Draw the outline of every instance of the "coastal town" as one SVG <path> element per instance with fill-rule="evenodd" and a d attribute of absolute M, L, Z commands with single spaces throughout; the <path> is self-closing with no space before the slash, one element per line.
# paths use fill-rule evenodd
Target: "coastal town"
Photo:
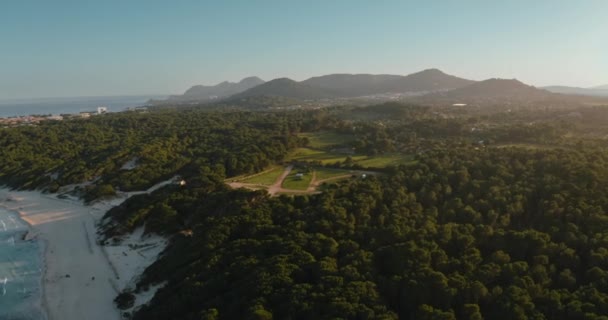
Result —
<path fill-rule="evenodd" d="M 106 114 L 110 112 L 108 108 L 109 107 L 101 106 L 95 110 L 89 111 L 84 111 L 72 114 L 62 114 L 58 115 L 46 114 L 32 115 L 22 116 L 0 117 L 0 128 L 36 125 L 44 121 L 60 121 L 70 119 L 87 119 L 92 117 Z M 146 112 L 148 107 L 142 106 L 128 108 L 124 111 L 131 112 Z"/>

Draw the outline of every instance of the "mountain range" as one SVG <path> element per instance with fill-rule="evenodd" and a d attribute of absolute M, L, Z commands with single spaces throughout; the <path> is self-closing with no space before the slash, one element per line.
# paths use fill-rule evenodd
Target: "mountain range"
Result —
<path fill-rule="evenodd" d="M 348 98 L 393 93 L 426 93 L 449 90 L 463 87 L 476 82 L 446 74 L 437 69 L 429 69 L 405 76 L 397 75 L 349 74 L 334 74 L 310 78 L 300 82 L 287 78 L 280 78 L 266 82 L 256 77 L 246 78 L 237 83 L 223 82 L 214 86 L 205 86 L 199 85 L 191 87 L 183 95 L 171 96 L 168 101 L 175 102 L 197 101 L 202 102 L 223 98 L 238 99 L 257 96 L 275 96 L 302 99 Z"/>
<path fill-rule="evenodd" d="M 393 75 L 351 74 L 337 74 L 315 77 L 302 81 L 302 84 L 333 91 L 334 93 L 344 97 L 353 97 L 389 93 L 428 92 L 447 90 L 459 88 L 474 83 L 474 81 L 460 78 L 446 74 L 437 69 L 430 69 L 405 76 Z"/>
<path fill-rule="evenodd" d="M 539 100 L 544 100 L 557 95 L 548 91 L 527 85 L 516 79 L 500 79 L 494 78 L 477 82 L 467 86 L 443 92 L 427 95 L 426 98 L 441 98 L 453 100 L 457 100 L 460 102 L 469 102 L 479 100 L 486 100 L 490 99 L 497 100 L 512 100 L 516 101 Z"/>
<path fill-rule="evenodd" d="M 515 79 L 490 79 L 482 81 L 474 81 L 447 74 L 437 69 L 429 69 L 405 76 L 382 74 L 333 74 L 309 78 L 300 82 L 287 78 L 279 78 L 266 82 L 256 77 L 248 77 L 236 83 L 223 82 L 214 86 L 193 86 L 182 95 L 174 96 L 161 103 L 204 102 L 219 100 L 230 103 L 260 97 L 276 97 L 300 100 L 338 99 L 404 97 L 416 96 L 425 101 L 435 101 L 447 103 L 469 103 L 479 101 L 538 101 L 561 100 L 574 101 L 572 97 L 584 95 L 591 96 L 608 96 L 608 89 L 604 86 L 594 88 L 552 87 L 538 88 L 523 83 Z"/>
<path fill-rule="evenodd" d="M 236 99 L 259 96 L 273 96 L 284 97 L 307 100 L 311 99 L 335 98 L 340 97 L 338 93 L 326 88 L 313 86 L 287 78 L 278 78 L 246 90 L 231 97 Z"/>
<path fill-rule="evenodd" d="M 542 88 L 551 92 L 558 93 L 574 95 L 578 95 L 608 97 L 608 85 L 603 85 L 605 86 L 600 86 L 588 88 L 575 87 L 561 86 L 551 86 Z"/>
<path fill-rule="evenodd" d="M 173 96 L 169 97 L 168 101 L 201 101 L 201 102 L 218 99 L 229 97 L 252 88 L 265 83 L 263 80 L 257 77 L 247 77 L 236 83 L 225 81 L 214 86 L 196 85 L 187 90 L 183 95 Z"/>

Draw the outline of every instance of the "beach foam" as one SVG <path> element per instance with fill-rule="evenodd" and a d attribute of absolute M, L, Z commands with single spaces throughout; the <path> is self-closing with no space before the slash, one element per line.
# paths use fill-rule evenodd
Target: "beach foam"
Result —
<path fill-rule="evenodd" d="M 42 293 L 41 281 L 42 277 L 42 261 L 41 257 L 42 247 L 37 240 L 22 240 L 29 230 L 29 226 L 19 218 L 18 214 L 0 208 L 0 319 L 9 319 L 36 320 L 45 319 L 41 303 Z"/>
<path fill-rule="evenodd" d="M 38 257 L 43 263 L 42 298 L 39 298 L 49 320 L 116 320 L 121 319 L 121 313 L 116 307 L 113 301 L 120 291 L 132 287 L 143 270 L 157 259 L 157 255 L 166 247 L 166 241 L 158 236 L 143 235 L 141 230 L 126 236 L 121 242 L 109 247 L 99 246 L 96 236 L 97 227 L 104 214 L 112 207 L 118 205 L 135 194 L 149 193 L 173 182 L 173 178 L 160 183 L 145 191 L 124 193 L 115 199 L 96 203 L 92 206 L 87 206 L 77 199 L 58 199 L 56 195 L 43 193 L 36 191 L 15 191 L 5 188 L 0 188 L 0 207 L 16 213 L 31 226 L 31 232 L 25 235 L 29 229 L 21 220 L 21 237 L 39 239 L 44 245 L 44 254 L 40 254 L 40 249 L 27 259 Z M 8 218 L 9 222 L 0 223 L 0 230 L 14 221 Z M 42 271 L 38 267 L 38 280 Z M 147 296 L 140 303 L 149 301 Z M 1 316 L 1 320 L 11 319 Z M 31 318 L 15 318 L 21 320 Z M 152 295 L 155 291 L 147 293 Z"/>

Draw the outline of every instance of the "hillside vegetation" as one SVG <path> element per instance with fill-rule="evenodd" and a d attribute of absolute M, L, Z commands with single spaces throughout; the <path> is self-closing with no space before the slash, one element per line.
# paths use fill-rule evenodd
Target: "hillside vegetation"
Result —
<path fill-rule="evenodd" d="M 284 159 L 289 150 L 299 145 L 301 140 L 293 134 L 305 119 L 295 115 L 288 117 L 278 114 L 236 113 L 176 112 L 169 111 L 146 114 L 124 113 L 97 117 L 90 120 L 75 120 L 59 122 L 47 122 L 40 126 L 0 129 L 0 182 L 16 188 L 41 188 L 53 192 L 66 185 L 89 182 L 85 189 L 81 190 L 87 200 L 113 195 L 118 190 L 124 191 L 145 190 L 154 184 L 177 175 L 187 178 L 203 175 L 216 175 L 221 178 L 262 171 L 266 167 Z M 131 169 L 121 169 L 123 165 L 136 158 L 136 165 Z"/>
<path fill-rule="evenodd" d="M 170 225 L 193 230 L 192 237 L 178 236 L 164 256 L 148 270 L 139 287 L 168 280 L 168 285 L 159 291 L 151 305 L 138 312 L 134 319 L 226 319 L 245 318 L 313 319 L 601 319 L 606 310 L 606 231 L 608 220 L 604 213 L 608 199 L 600 186 L 608 177 L 608 153 L 598 150 L 580 152 L 557 150 L 530 152 L 524 149 L 493 149 L 475 153 L 458 149 L 451 151 L 433 151 L 422 157 L 414 167 L 397 167 L 383 177 L 351 180 L 315 196 L 269 198 L 262 192 L 230 191 L 221 184 L 206 184 L 178 191 L 165 190 L 143 199 L 137 199 L 109 213 L 120 226 L 133 217 L 131 213 L 150 208 L 148 227 L 165 229 Z M 161 224 L 154 222 L 162 216 L 160 208 L 171 208 L 175 214 Z"/>
<path fill-rule="evenodd" d="M 146 114 L 126 113 L 0 130 L 0 182 L 16 188 L 56 190 L 70 184 L 87 182 L 79 192 L 89 202 L 126 190 L 141 190 L 179 174 L 187 185 L 170 184 L 151 193 L 134 196 L 108 212 L 101 228 L 104 242 L 141 228 L 170 238 L 170 244 L 157 261 L 144 271 L 136 287 L 140 292 L 154 284 L 164 284 L 149 303 L 129 316 L 135 319 L 482 319 L 608 319 L 608 194 L 604 186 L 608 178 L 608 109 L 604 108 L 482 108 L 421 107 L 390 103 L 359 108 L 347 106 L 305 111 L 277 112 L 209 111 L 193 108 L 185 111 L 161 110 Z M 270 196 L 266 190 L 231 189 L 227 183 L 231 177 L 269 184 L 288 163 L 306 174 L 300 179 L 287 180 L 295 188 L 305 189 L 313 179 L 330 178 L 364 169 L 371 174 L 331 181 L 311 195 Z M 337 155 L 331 162 L 323 162 L 320 155 Z M 302 157 L 293 156 L 299 152 L 309 152 Z"/>

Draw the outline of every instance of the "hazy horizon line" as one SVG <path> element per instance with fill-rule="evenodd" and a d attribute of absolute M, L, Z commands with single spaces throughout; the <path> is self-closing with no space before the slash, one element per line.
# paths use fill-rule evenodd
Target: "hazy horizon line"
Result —
<path fill-rule="evenodd" d="M 99 94 L 66 95 L 62 94 L 55 96 L 23 96 L 7 98 L 0 97 L 0 102 L 11 102 L 27 100 L 41 100 L 64 99 L 108 98 L 111 97 L 140 97 L 144 96 L 157 97 L 167 97 L 173 95 L 181 95 L 190 88 L 201 85 L 210 87 L 218 85 L 224 82 L 237 83 L 244 79 L 252 77 L 256 77 L 266 82 L 278 79 L 287 78 L 299 82 L 316 77 L 335 75 L 377 75 L 400 76 L 407 76 L 429 70 L 438 70 L 448 75 L 455 76 L 461 78 L 478 82 L 493 79 L 505 79 L 509 80 L 514 79 L 537 88 L 554 87 L 567 87 L 572 88 L 593 90 L 608 85 L 608 81 L 602 85 L 602 83 L 590 86 L 581 86 L 562 84 L 539 85 L 524 81 L 519 78 L 497 77 L 484 78 L 480 80 L 463 77 L 453 73 L 447 72 L 439 68 L 431 67 L 405 74 L 393 73 L 350 72 L 335 72 L 302 78 L 285 76 L 274 77 L 265 81 L 263 76 L 253 75 L 244 76 L 236 79 L 226 79 L 218 82 L 210 83 L 194 83 L 179 92 L 167 93 L 121 93 Z"/>
<path fill-rule="evenodd" d="M 35 100 L 51 100 L 74 99 L 84 99 L 105 98 L 116 97 L 114 98 L 141 97 L 167 97 L 173 94 L 160 94 L 157 93 L 153 94 L 119 94 L 97 95 L 83 95 L 67 96 L 63 95 L 59 96 L 50 96 L 28 97 L 6 98 L 0 98 L 0 102 L 30 101 Z"/>

